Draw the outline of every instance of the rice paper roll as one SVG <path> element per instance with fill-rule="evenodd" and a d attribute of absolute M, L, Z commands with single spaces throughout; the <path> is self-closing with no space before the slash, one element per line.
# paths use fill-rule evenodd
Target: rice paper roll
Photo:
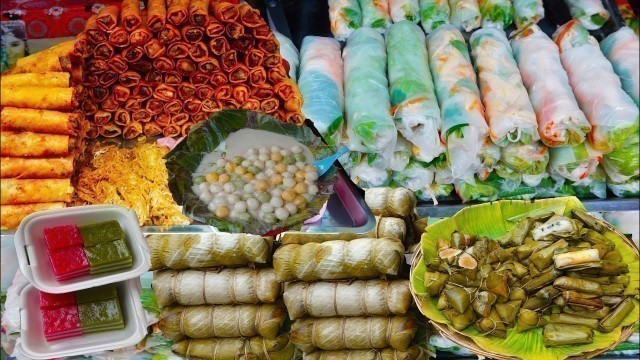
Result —
<path fill-rule="evenodd" d="M 171 349 L 176 353 L 190 358 L 194 358 L 206 360 L 233 360 L 244 359 L 267 360 L 292 360 L 296 351 L 295 346 L 289 342 L 289 338 L 286 334 L 282 334 L 275 339 L 265 339 L 260 337 L 244 338 L 218 338 L 196 339 L 188 339 L 182 340 L 174 344 Z"/>
<path fill-rule="evenodd" d="M 413 360 L 424 359 L 425 356 L 422 349 L 417 346 L 413 346 L 405 351 L 402 351 L 391 348 L 379 349 L 355 350 L 315 351 L 311 353 L 303 353 L 303 360 L 394 360 L 398 359 L 407 360 Z"/>
<path fill-rule="evenodd" d="M 639 108 L 622 88 L 620 80 L 615 73 L 611 64 L 601 52 L 597 42 L 581 24 L 574 20 L 560 27 L 553 36 L 560 50 L 560 58 L 568 76 L 578 103 L 592 126 L 590 137 L 592 144 L 595 149 L 606 153 L 620 147 L 627 138 L 638 131 L 639 119 Z"/>
<path fill-rule="evenodd" d="M 449 24 L 450 10 L 448 0 L 420 0 L 421 24 L 425 32 L 428 34 L 440 26 L 440 25 Z"/>
<path fill-rule="evenodd" d="M 580 21 L 585 28 L 589 30 L 596 30 L 601 28 L 609 18 L 609 13 L 605 8 L 601 0 L 564 0 L 570 11 L 572 18 Z"/>
<path fill-rule="evenodd" d="M 624 27 L 611 34 L 600 43 L 600 48 L 604 54 L 611 63 L 615 72 L 620 78 L 622 83 L 622 87 L 629 96 L 635 101 L 636 105 L 640 104 L 640 40 L 631 28 Z"/>
<path fill-rule="evenodd" d="M 35 212 L 40 211 L 58 209 L 65 208 L 65 202 L 53 202 L 51 203 L 39 203 L 31 204 L 9 205 L 4 205 L 0 206 L 0 229 L 13 229 L 17 228 L 22 220 L 27 216 Z"/>
<path fill-rule="evenodd" d="M 418 0 L 388 0 L 390 16 L 394 23 L 397 23 L 406 20 L 416 23 L 420 20 L 420 9 Z"/>
<path fill-rule="evenodd" d="M 70 202 L 73 192 L 70 179 L 3 179 L 0 182 L 1 195 L 0 193 L 0 204 L 5 205 L 60 202 Z"/>
<path fill-rule="evenodd" d="M 598 151 L 592 148 L 588 142 L 583 143 L 572 147 L 564 147 L 550 148 L 549 171 L 552 176 L 564 178 L 574 182 L 578 182 L 587 178 L 595 172 L 599 164 L 602 160 L 602 154 Z"/>
<path fill-rule="evenodd" d="M 388 167 L 392 170 L 396 171 L 400 171 L 406 168 L 410 161 L 412 157 L 414 150 L 417 151 L 417 147 L 416 147 L 407 140 L 399 133 L 392 158 L 389 161 Z"/>
<path fill-rule="evenodd" d="M 511 41 L 511 46 L 520 71 L 523 82 L 528 91 L 530 101 L 537 116 L 539 136 L 544 144 L 551 147 L 566 146 L 572 146 L 582 143 L 592 128 L 578 104 L 570 85 L 569 80 L 560 60 L 557 46 L 537 25 L 533 25 L 528 28 L 517 33 Z"/>
<path fill-rule="evenodd" d="M 76 129 L 79 125 L 79 115 L 48 110 L 27 109 L 11 107 L 4 107 L 0 114 L 1 131 L 25 131 L 41 133 L 67 135 L 75 133 Z"/>
<path fill-rule="evenodd" d="M 389 11 L 389 5 L 388 0 L 358 0 L 362 14 L 362 26 L 371 28 L 382 34 L 386 33 L 386 30 L 392 23 Z"/>
<path fill-rule="evenodd" d="M 56 156 L 67 156 L 73 148 L 73 141 L 68 135 L 58 135 L 27 132 L 14 132 L 4 131 L 0 133 L 0 155 L 4 157 L 33 157 Z"/>
<path fill-rule="evenodd" d="M 543 3 L 543 0 L 513 0 L 514 16 L 514 21 L 516 25 L 519 29 L 523 28 L 530 24 L 537 24 L 545 15 Z"/>
<path fill-rule="evenodd" d="M 483 28 L 473 33 L 470 39 L 472 54 L 479 78 L 480 89 L 485 110 L 485 115 L 490 127 L 490 135 L 493 142 L 502 147 L 518 142 L 528 144 L 539 139 L 537 120 L 526 89 L 523 84 L 517 64 L 512 54 L 508 39 L 503 30 L 492 28 Z"/>
<path fill-rule="evenodd" d="M 48 87 L 30 86 L 10 87 L 2 85 L 0 88 L 0 105 L 20 108 L 39 109 L 65 111 L 69 111 L 72 109 L 74 89 L 66 87 Z"/>
<path fill-rule="evenodd" d="M 479 91 L 476 82 L 476 76 L 470 58 L 466 43 L 460 31 L 454 25 L 443 25 L 427 36 L 427 44 L 430 64 L 443 123 L 441 137 L 447 144 L 447 158 L 450 165 L 452 178 L 472 181 L 473 174 L 487 169 L 481 159 L 483 141 L 488 137 L 489 129 L 485 120 Z"/>
<path fill-rule="evenodd" d="M 158 325 L 164 336 L 174 341 L 178 341 L 186 337 L 199 339 L 215 337 L 227 338 L 232 337 L 245 337 L 260 336 L 267 339 L 276 339 L 286 317 L 286 311 L 282 305 L 272 304 L 261 304 L 259 305 L 229 305 L 207 306 L 178 306 L 165 308 L 160 315 Z"/>
<path fill-rule="evenodd" d="M 303 245 L 289 244 L 278 248 L 274 254 L 273 261 L 276 278 L 279 282 L 284 282 L 299 279 L 305 281 L 349 279 L 353 278 L 364 279 L 397 274 L 404 258 L 404 247 L 401 242 L 395 239 L 383 239 L 363 238 L 349 241 L 336 240 L 319 243 L 308 243 Z"/>
<path fill-rule="evenodd" d="M 45 87 L 70 87 L 70 74 L 66 72 L 44 72 L 42 73 L 27 73 L 3 75 L 0 80 L 3 87 L 22 87 L 26 86 Z"/>
<path fill-rule="evenodd" d="M 271 249 L 271 242 L 262 236 L 246 234 L 212 233 L 205 234 L 153 234 L 145 238 L 151 254 L 151 269 L 156 270 L 166 268 L 177 270 L 192 268 L 204 268 L 222 266 L 241 266 L 256 263 L 264 263 L 268 260 Z"/>
<path fill-rule="evenodd" d="M 467 32 L 471 32 L 481 26 L 481 22 L 482 18 L 477 0 L 449 0 L 449 4 L 451 13 L 450 18 L 450 23 Z"/>
<path fill-rule="evenodd" d="M 298 85 L 304 100 L 301 110 L 305 117 L 311 120 L 325 141 L 330 145 L 338 145 L 343 129 L 344 118 L 343 63 L 339 42 L 334 39 L 314 36 L 308 36 L 303 39 L 301 48 L 300 73 L 298 80 Z"/>
<path fill-rule="evenodd" d="M 352 32 L 362 26 L 362 14 L 358 0 L 328 0 L 329 8 L 329 15 L 332 33 L 337 40 L 345 42 Z"/>
<path fill-rule="evenodd" d="M 57 179 L 70 178 L 74 170 L 74 155 L 68 155 L 70 156 L 58 158 L 32 158 L 10 157 L 4 157 L 0 158 L 0 178 L 45 179 Z"/>
<path fill-rule="evenodd" d="M 514 12 L 511 0 L 478 0 L 479 8 L 482 18 L 482 27 L 493 27 L 501 29 L 506 29 L 513 21 Z"/>
<path fill-rule="evenodd" d="M 152 284 L 159 307 L 165 307 L 175 304 L 186 305 L 224 305 L 241 304 L 272 303 L 276 301 L 280 294 L 280 285 L 275 279 L 274 269 L 261 269 L 240 268 L 236 269 L 224 269 L 220 271 L 210 271 L 188 270 L 181 271 L 167 270 L 155 272 Z"/>
<path fill-rule="evenodd" d="M 375 154 L 361 154 L 361 156 L 358 164 L 348 170 L 349 176 L 355 184 L 362 188 L 372 188 L 386 186 L 391 182 L 392 170 L 389 168 L 388 163 L 381 155 L 373 153 Z"/>
<path fill-rule="evenodd" d="M 288 73 L 290 78 L 294 80 L 298 79 L 298 69 L 300 61 L 300 55 L 297 49 L 291 40 L 286 36 L 277 31 L 274 31 L 274 34 L 280 45 L 280 53 L 283 59 L 288 63 L 289 67 Z"/>
<path fill-rule="evenodd" d="M 615 196 L 620 197 L 637 197 L 640 193 L 640 177 L 634 177 L 622 183 L 617 183 L 609 179 L 608 178 L 606 183 L 607 187 Z"/>
<path fill-rule="evenodd" d="M 389 28 L 386 39 L 388 62 L 389 88 L 391 103 L 398 130 L 407 140 L 414 144 L 418 153 L 417 158 L 422 161 L 429 162 L 444 153 L 445 148 L 440 139 L 440 134 L 442 122 L 429 67 L 425 36 L 422 30 L 418 26 L 407 21 L 403 21 L 393 25 Z"/>
<path fill-rule="evenodd" d="M 390 112 L 390 101 L 386 74 L 387 60 L 385 45 L 383 37 L 371 28 L 364 27 L 355 31 L 349 38 L 343 53 L 344 65 L 345 105 L 346 105 L 348 145 L 351 150 L 372 153 L 378 153 L 388 159 L 393 151 L 397 136 L 396 128 Z"/>
<path fill-rule="evenodd" d="M 290 316 L 292 320 L 308 317 L 342 317 L 403 315 L 409 310 L 412 300 L 408 281 L 404 280 L 368 280 L 366 281 L 342 282 L 316 282 L 312 283 L 296 282 L 285 284 L 284 301 Z"/>
<path fill-rule="evenodd" d="M 435 201 L 435 194 L 432 194 L 430 186 L 433 182 L 435 175 L 435 169 L 429 167 L 424 163 L 413 159 L 406 168 L 401 171 L 394 172 L 392 176 L 392 181 L 395 186 L 403 187 L 413 191 L 418 199 L 424 201 Z"/>
<path fill-rule="evenodd" d="M 309 318 L 298 320 L 292 325 L 290 335 L 291 341 L 300 349 L 305 352 L 317 350 L 364 349 L 391 347 L 403 351 L 407 350 L 417 328 L 415 321 L 410 316 L 395 316 L 391 317 L 361 317 L 339 318 Z"/>
<path fill-rule="evenodd" d="M 519 174 L 534 175 L 540 174 L 544 172 L 549 162 L 549 152 L 547 147 L 538 142 L 525 145 L 515 144 L 511 144 L 501 149 L 501 161 Z"/>
<path fill-rule="evenodd" d="M 603 166 L 607 174 L 607 176 L 613 183 L 623 183 L 640 174 L 640 137 L 638 133 L 636 133 L 629 137 L 620 148 L 609 153 L 603 156 Z"/>

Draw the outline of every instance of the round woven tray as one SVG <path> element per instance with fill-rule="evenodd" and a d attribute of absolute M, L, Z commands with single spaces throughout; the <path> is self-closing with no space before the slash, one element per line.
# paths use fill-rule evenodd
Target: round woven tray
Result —
<path fill-rule="evenodd" d="M 441 335 L 459 345 L 464 347 L 476 355 L 483 356 L 491 359 L 504 360 L 520 360 L 520 358 L 511 356 L 507 356 L 489 351 L 479 346 L 473 339 L 450 327 L 446 324 L 436 322 L 429 319 L 429 323 L 438 330 Z M 622 328 L 620 336 L 617 341 L 607 348 L 600 349 L 569 357 L 566 359 L 575 360 L 579 360 L 592 358 L 602 354 L 605 352 L 613 349 L 621 343 L 627 340 L 633 333 L 634 324 Z M 615 233 L 627 244 L 633 249 L 636 257 L 640 256 L 638 247 L 614 226 L 605 221 L 594 218 L 609 230 Z M 418 245 L 411 264 L 410 275 L 410 279 L 412 279 L 415 268 L 423 258 L 422 247 Z M 422 308 L 422 297 L 417 295 L 411 285 L 411 292 L 415 302 L 420 310 Z"/>

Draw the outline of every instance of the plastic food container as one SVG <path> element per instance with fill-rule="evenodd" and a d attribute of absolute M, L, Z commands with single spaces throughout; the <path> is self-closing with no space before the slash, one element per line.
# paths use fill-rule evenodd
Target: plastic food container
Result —
<path fill-rule="evenodd" d="M 141 286 L 139 278 L 116 283 L 121 309 L 125 326 L 124 329 L 93 333 L 49 342 L 45 340 L 39 305 L 39 291 L 32 285 L 25 286 L 20 295 L 21 342 L 16 346 L 22 354 L 34 359 L 47 359 L 87 354 L 133 346 L 143 340 L 147 333 L 146 319 L 140 298 Z"/>
<path fill-rule="evenodd" d="M 150 253 L 142 232 L 138 224 L 137 216 L 133 211 L 119 206 L 109 205 L 96 205 L 67 208 L 38 212 L 26 217 L 21 223 L 16 232 L 14 239 L 20 270 L 33 286 L 39 290 L 50 293 L 65 293 L 136 278 L 150 269 Z M 81 226 L 116 219 L 126 234 L 126 241 L 132 257 L 132 268 L 101 274 L 87 275 L 59 282 L 55 277 L 48 255 L 43 232 L 45 228 L 70 224 Z"/>

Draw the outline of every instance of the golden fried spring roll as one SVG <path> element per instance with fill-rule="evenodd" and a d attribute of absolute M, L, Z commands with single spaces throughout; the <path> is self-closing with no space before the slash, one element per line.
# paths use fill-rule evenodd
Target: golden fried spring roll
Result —
<path fill-rule="evenodd" d="M 58 202 L 70 202 L 73 191 L 70 179 L 3 179 L 0 183 L 0 204 L 4 205 L 7 204 L 11 205 L 20 204 Z"/>
<path fill-rule="evenodd" d="M 70 74 L 65 72 L 44 72 L 42 73 L 26 73 L 3 75 L 0 79 L 0 85 L 3 87 L 21 87 L 26 86 L 49 87 L 70 87 Z"/>
<path fill-rule="evenodd" d="M 37 53 L 17 60 L 16 66 L 7 73 L 14 74 L 21 73 L 44 72 L 58 72 L 63 71 L 59 58 L 61 57 L 68 56 L 73 50 L 76 40 L 74 39 L 61 43 L 43 51 Z"/>
<path fill-rule="evenodd" d="M 0 177 L 4 179 L 9 178 L 36 179 L 58 179 L 69 178 L 73 172 L 74 156 L 70 155 L 66 157 L 56 158 L 34 158 L 4 157 L 0 158 Z"/>
<path fill-rule="evenodd" d="M 67 135 L 75 133 L 74 129 L 77 125 L 78 114 L 65 113 L 56 111 L 48 110 L 24 109 L 12 107 L 4 107 L 0 115 L 1 129 L 4 131 L 28 131 L 41 133 Z"/>
<path fill-rule="evenodd" d="M 0 206 L 0 229 L 15 229 L 26 216 L 38 211 L 57 209 L 64 208 L 66 203 L 62 202 L 53 202 L 51 203 L 25 204 L 17 205 L 4 205 Z"/>
<path fill-rule="evenodd" d="M 40 109 L 67 111 L 71 110 L 74 92 L 74 88 L 63 88 L 59 87 L 51 88 L 38 87 L 34 86 L 26 87 L 6 87 L 0 83 L 0 106 L 9 106 L 21 108 Z"/>
<path fill-rule="evenodd" d="M 69 155 L 70 151 L 73 146 L 72 141 L 68 135 L 61 135 L 45 134 L 29 132 L 3 132 L 0 133 L 0 155 L 4 157 L 34 157 L 57 156 L 65 156 Z"/>

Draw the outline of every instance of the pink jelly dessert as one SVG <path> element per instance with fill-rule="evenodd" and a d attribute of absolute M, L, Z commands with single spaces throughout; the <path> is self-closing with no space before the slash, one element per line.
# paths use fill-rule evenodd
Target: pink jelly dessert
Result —
<path fill-rule="evenodd" d="M 77 225 L 63 225 L 44 229 L 44 237 L 48 250 L 51 251 L 59 250 L 71 246 L 79 246 L 83 245 L 83 241 Z"/>
<path fill-rule="evenodd" d="M 50 310 L 66 306 L 76 306 L 76 299 L 74 293 L 53 294 L 42 292 L 40 292 L 40 310 Z"/>
<path fill-rule="evenodd" d="M 53 270 L 57 280 L 66 280 L 88 274 L 90 273 L 90 264 L 86 255 L 86 254 L 81 246 L 72 246 L 54 251 L 49 251 L 49 258 L 53 268 Z"/>
<path fill-rule="evenodd" d="M 82 335 L 82 330 L 80 326 L 80 319 L 78 309 L 76 305 L 72 305 L 70 306 L 65 306 L 50 310 L 41 310 L 43 323 L 43 328 L 46 341 L 56 340 Z"/>

